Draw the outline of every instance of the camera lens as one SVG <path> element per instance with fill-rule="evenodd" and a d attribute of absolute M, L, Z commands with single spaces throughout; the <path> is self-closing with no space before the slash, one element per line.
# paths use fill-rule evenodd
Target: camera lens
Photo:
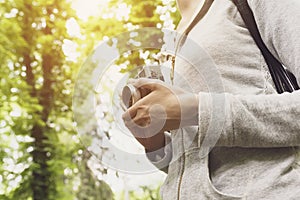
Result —
<path fill-rule="evenodd" d="M 132 85 L 130 84 L 129 84 L 125 86 L 122 91 L 122 100 L 125 106 L 128 108 L 130 107 L 140 99 L 141 97 L 140 91 Z"/>

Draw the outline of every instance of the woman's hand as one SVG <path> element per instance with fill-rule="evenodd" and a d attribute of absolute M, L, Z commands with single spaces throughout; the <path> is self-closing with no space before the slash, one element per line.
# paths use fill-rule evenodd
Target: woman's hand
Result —
<path fill-rule="evenodd" d="M 153 145 L 154 149 L 158 148 L 153 142 L 161 144 L 157 146 L 162 145 L 161 139 L 164 131 L 174 130 L 185 126 L 198 125 L 198 96 L 194 94 L 186 92 L 178 87 L 171 86 L 159 80 L 142 78 L 134 80 L 130 83 L 142 92 L 142 98 L 129 108 L 123 115 L 124 123 L 142 145 L 149 151 Z"/>

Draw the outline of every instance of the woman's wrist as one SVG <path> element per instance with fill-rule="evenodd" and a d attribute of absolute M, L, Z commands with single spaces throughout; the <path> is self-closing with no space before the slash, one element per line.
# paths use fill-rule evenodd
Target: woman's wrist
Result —
<path fill-rule="evenodd" d="M 149 138 L 148 139 L 149 143 L 146 147 L 145 145 L 144 147 L 147 153 L 148 152 L 152 152 L 156 151 L 160 149 L 163 149 L 165 145 L 165 137 L 164 133 L 157 133 L 157 134 Z"/>

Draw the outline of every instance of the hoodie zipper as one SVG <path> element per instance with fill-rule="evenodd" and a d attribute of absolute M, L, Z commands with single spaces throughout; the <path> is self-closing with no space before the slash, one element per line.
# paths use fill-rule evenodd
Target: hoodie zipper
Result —
<path fill-rule="evenodd" d="M 184 148 L 185 150 L 184 145 L 183 132 L 181 128 L 181 140 L 183 149 L 182 160 L 182 164 L 180 174 L 178 186 L 177 191 L 177 200 L 180 200 L 181 186 L 183 178 L 183 176 L 185 169 L 185 157 Z"/>

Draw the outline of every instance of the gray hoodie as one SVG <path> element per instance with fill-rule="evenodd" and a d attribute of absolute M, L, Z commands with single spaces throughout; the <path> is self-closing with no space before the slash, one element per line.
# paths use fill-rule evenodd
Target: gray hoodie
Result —
<path fill-rule="evenodd" d="M 170 144 L 165 147 L 166 156 L 161 159 L 148 154 L 148 158 L 159 168 L 167 166 L 168 175 L 161 189 L 161 193 L 164 200 L 185 199 L 189 200 L 196 199 L 204 200 L 209 199 L 248 199 L 281 200 L 300 199 L 300 170 L 297 156 L 300 143 L 300 90 L 292 93 L 277 94 L 266 64 L 259 49 L 255 44 L 236 7 L 230 0 L 215 0 L 206 15 L 193 29 L 188 37 L 195 42 L 210 56 L 212 61 L 207 61 L 208 57 L 203 52 L 186 49 L 192 56 L 188 59 L 176 58 L 176 72 L 181 75 L 175 76 L 175 84 L 199 94 L 199 127 L 187 127 L 173 132 L 170 136 L 166 135 L 167 141 L 171 140 Z M 300 0 L 247 0 L 253 12 L 262 37 L 270 51 L 300 80 Z M 193 59 L 204 59 L 195 66 L 189 62 Z M 222 87 L 214 89 L 214 82 Z M 208 66 L 216 69 L 209 72 Z"/>

